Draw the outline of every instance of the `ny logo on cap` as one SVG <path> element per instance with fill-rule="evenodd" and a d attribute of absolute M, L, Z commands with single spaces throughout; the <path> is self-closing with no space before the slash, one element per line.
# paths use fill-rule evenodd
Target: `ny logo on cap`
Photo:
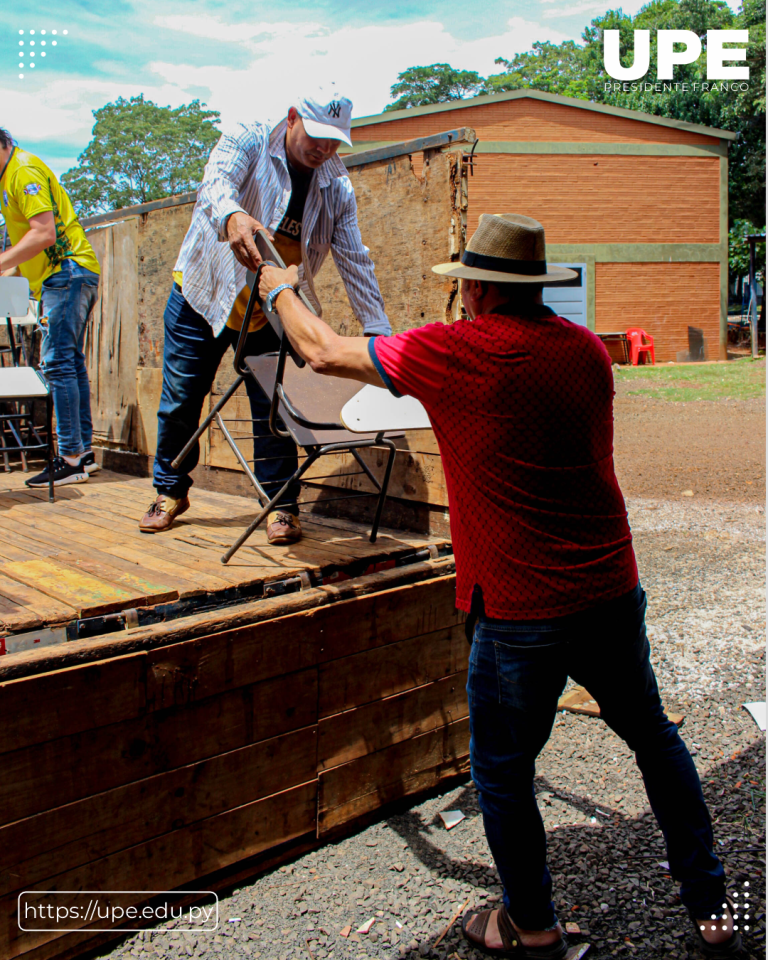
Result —
<path fill-rule="evenodd" d="M 338 101 L 333 101 L 329 104 L 328 115 L 336 118 L 340 118 L 341 105 Z"/>

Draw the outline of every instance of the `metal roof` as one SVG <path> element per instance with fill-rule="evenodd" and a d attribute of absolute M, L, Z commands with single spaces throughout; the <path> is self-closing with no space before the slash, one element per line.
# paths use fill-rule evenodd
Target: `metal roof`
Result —
<path fill-rule="evenodd" d="M 456 100 L 443 103 L 380 113 L 376 115 L 358 118 L 352 121 L 353 128 L 425 115 L 524 98 L 529 98 L 653 124 L 718 138 L 733 140 L 737 139 L 737 134 L 733 132 L 678 120 L 656 116 L 642 112 L 607 105 L 526 88 L 498 94 L 490 94 L 462 100 Z"/>

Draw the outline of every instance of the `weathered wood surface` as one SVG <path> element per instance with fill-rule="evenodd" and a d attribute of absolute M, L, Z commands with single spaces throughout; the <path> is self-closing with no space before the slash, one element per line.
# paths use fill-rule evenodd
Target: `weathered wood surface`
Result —
<path fill-rule="evenodd" d="M 4 518 L 0 530 L 0 631 L 18 633 L 83 618 L 247 587 L 258 594 L 261 585 L 305 573 L 321 580 L 323 572 L 370 559 L 371 563 L 445 541 L 382 530 L 376 544 L 370 544 L 365 527 L 340 520 L 322 522 L 304 514 L 304 539 L 293 546 L 270 546 L 262 526 L 228 566 L 219 559 L 257 511 L 257 500 L 193 490 L 192 509 L 162 536 L 148 536 L 138 531 L 138 521 L 155 495 L 150 481 L 101 472 L 86 484 L 59 488 L 55 504 L 47 503 L 45 492 L 27 489 L 23 472 L 6 474 L 0 485 L 0 509 Z M 0 672 L 5 658 L 0 656 Z"/>
<path fill-rule="evenodd" d="M 331 606 L 285 612 L 282 616 L 157 648 L 0 683 L 0 909 L 0 956 L 40 960 L 72 957 L 98 942 L 81 934 L 20 931 L 14 919 L 19 890 L 170 890 L 240 863 L 295 839 L 322 836 L 383 805 L 467 771 L 466 647 L 454 601 L 454 577 L 448 576 L 389 589 L 340 601 Z"/>
<path fill-rule="evenodd" d="M 397 799 L 436 786 L 442 779 L 469 772 L 469 719 L 461 719 L 412 739 L 405 740 L 319 774 L 318 831 L 320 836 Z"/>
<path fill-rule="evenodd" d="M 432 274 L 431 266 L 456 258 L 464 244 L 460 213 L 462 201 L 462 170 L 457 153 L 437 153 L 430 154 L 420 177 L 415 174 L 408 155 L 348 170 L 358 204 L 358 215 L 363 241 L 369 247 L 387 312 L 395 333 L 432 322 L 448 322 L 455 317 L 456 281 Z M 315 283 L 324 318 L 336 331 L 344 335 L 361 335 L 360 319 L 355 317 L 336 268 L 330 256 L 321 269 Z"/>
<path fill-rule="evenodd" d="M 139 359 L 137 291 L 138 287 L 138 229 L 136 219 L 122 221 L 89 231 L 88 236 L 101 266 L 99 294 L 88 328 L 85 349 L 92 395 L 91 404 L 95 443 L 102 445 L 132 448 L 132 426 L 137 404 L 135 373 Z"/>

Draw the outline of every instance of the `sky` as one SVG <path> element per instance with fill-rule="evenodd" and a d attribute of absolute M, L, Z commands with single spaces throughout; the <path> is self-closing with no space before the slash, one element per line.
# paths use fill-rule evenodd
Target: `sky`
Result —
<path fill-rule="evenodd" d="M 58 176 L 73 166 L 92 136 L 93 110 L 121 96 L 126 98 L 140 94 L 160 105 L 176 107 L 197 98 L 222 114 L 222 126 L 240 120 L 277 121 L 298 95 L 319 85 L 351 98 L 357 117 L 378 113 L 390 102 L 390 88 L 400 72 L 411 66 L 443 62 L 487 76 L 500 70 L 493 60 L 530 49 L 534 41 L 578 40 L 588 21 L 616 5 L 600 0 L 501 0 L 309 0 L 259 2 L 238 0 L 60 0 L 47 8 L 37 0 L 18 0 L 0 5 L 0 122 L 22 146 L 42 157 Z M 633 15 L 642 5 L 643 0 L 625 0 L 622 10 Z"/>

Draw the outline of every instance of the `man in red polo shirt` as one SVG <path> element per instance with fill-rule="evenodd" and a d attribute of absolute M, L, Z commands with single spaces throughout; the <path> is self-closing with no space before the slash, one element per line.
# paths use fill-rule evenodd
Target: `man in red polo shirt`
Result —
<path fill-rule="evenodd" d="M 557 316 L 542 303 L 542 287 L 574 276 L 572 271 L 547 265 L 543 226 L 526 216 L 484 214 L 460 262 L 434 266 L 436 273 L 462 278 L 462 299 L 469 318 L 449 325 L 435 323 L 394 336 L 369 339 L 339 337 L 303 306 L 293 291 L 295 271 L 262 270 L 260 296 L 282 287 L 274 300 L 292 344 L 317 372 L 386 387 L 395 395 L 413 395 L 425 405 L 437 437 L 446 476 L 457 574 L 457 606 L 469 614 L 468 635 L 472 642 L 467 689 L 470 711 L 472 777 L 477 787 L 488 841 L 505 891 L 502 907 L 468 912 L 463 921 L 464 935 L 478 948 L 502 956 L 561 958 L 567 944 L 554 912 L 551 878 L 546 863 L 546 836 L 533 791 L 535 760 L 550 735 L 559 697 L 569 676 L 591 690 L 605 720 L 635 751 L 653 810 L 664 834 L 671 867 L 707 957 L 733 956 L 741 944 L 728 910 L 724 914 L 725 870 L 713 851 L 712 828 L 696 769 L 675 725 L 665 717 L 650 660 L 644 620 L 647 599 L 639 583 L 627 513 L 613 467 L 613 385 L 610 359 L 596 335 Z"/>

